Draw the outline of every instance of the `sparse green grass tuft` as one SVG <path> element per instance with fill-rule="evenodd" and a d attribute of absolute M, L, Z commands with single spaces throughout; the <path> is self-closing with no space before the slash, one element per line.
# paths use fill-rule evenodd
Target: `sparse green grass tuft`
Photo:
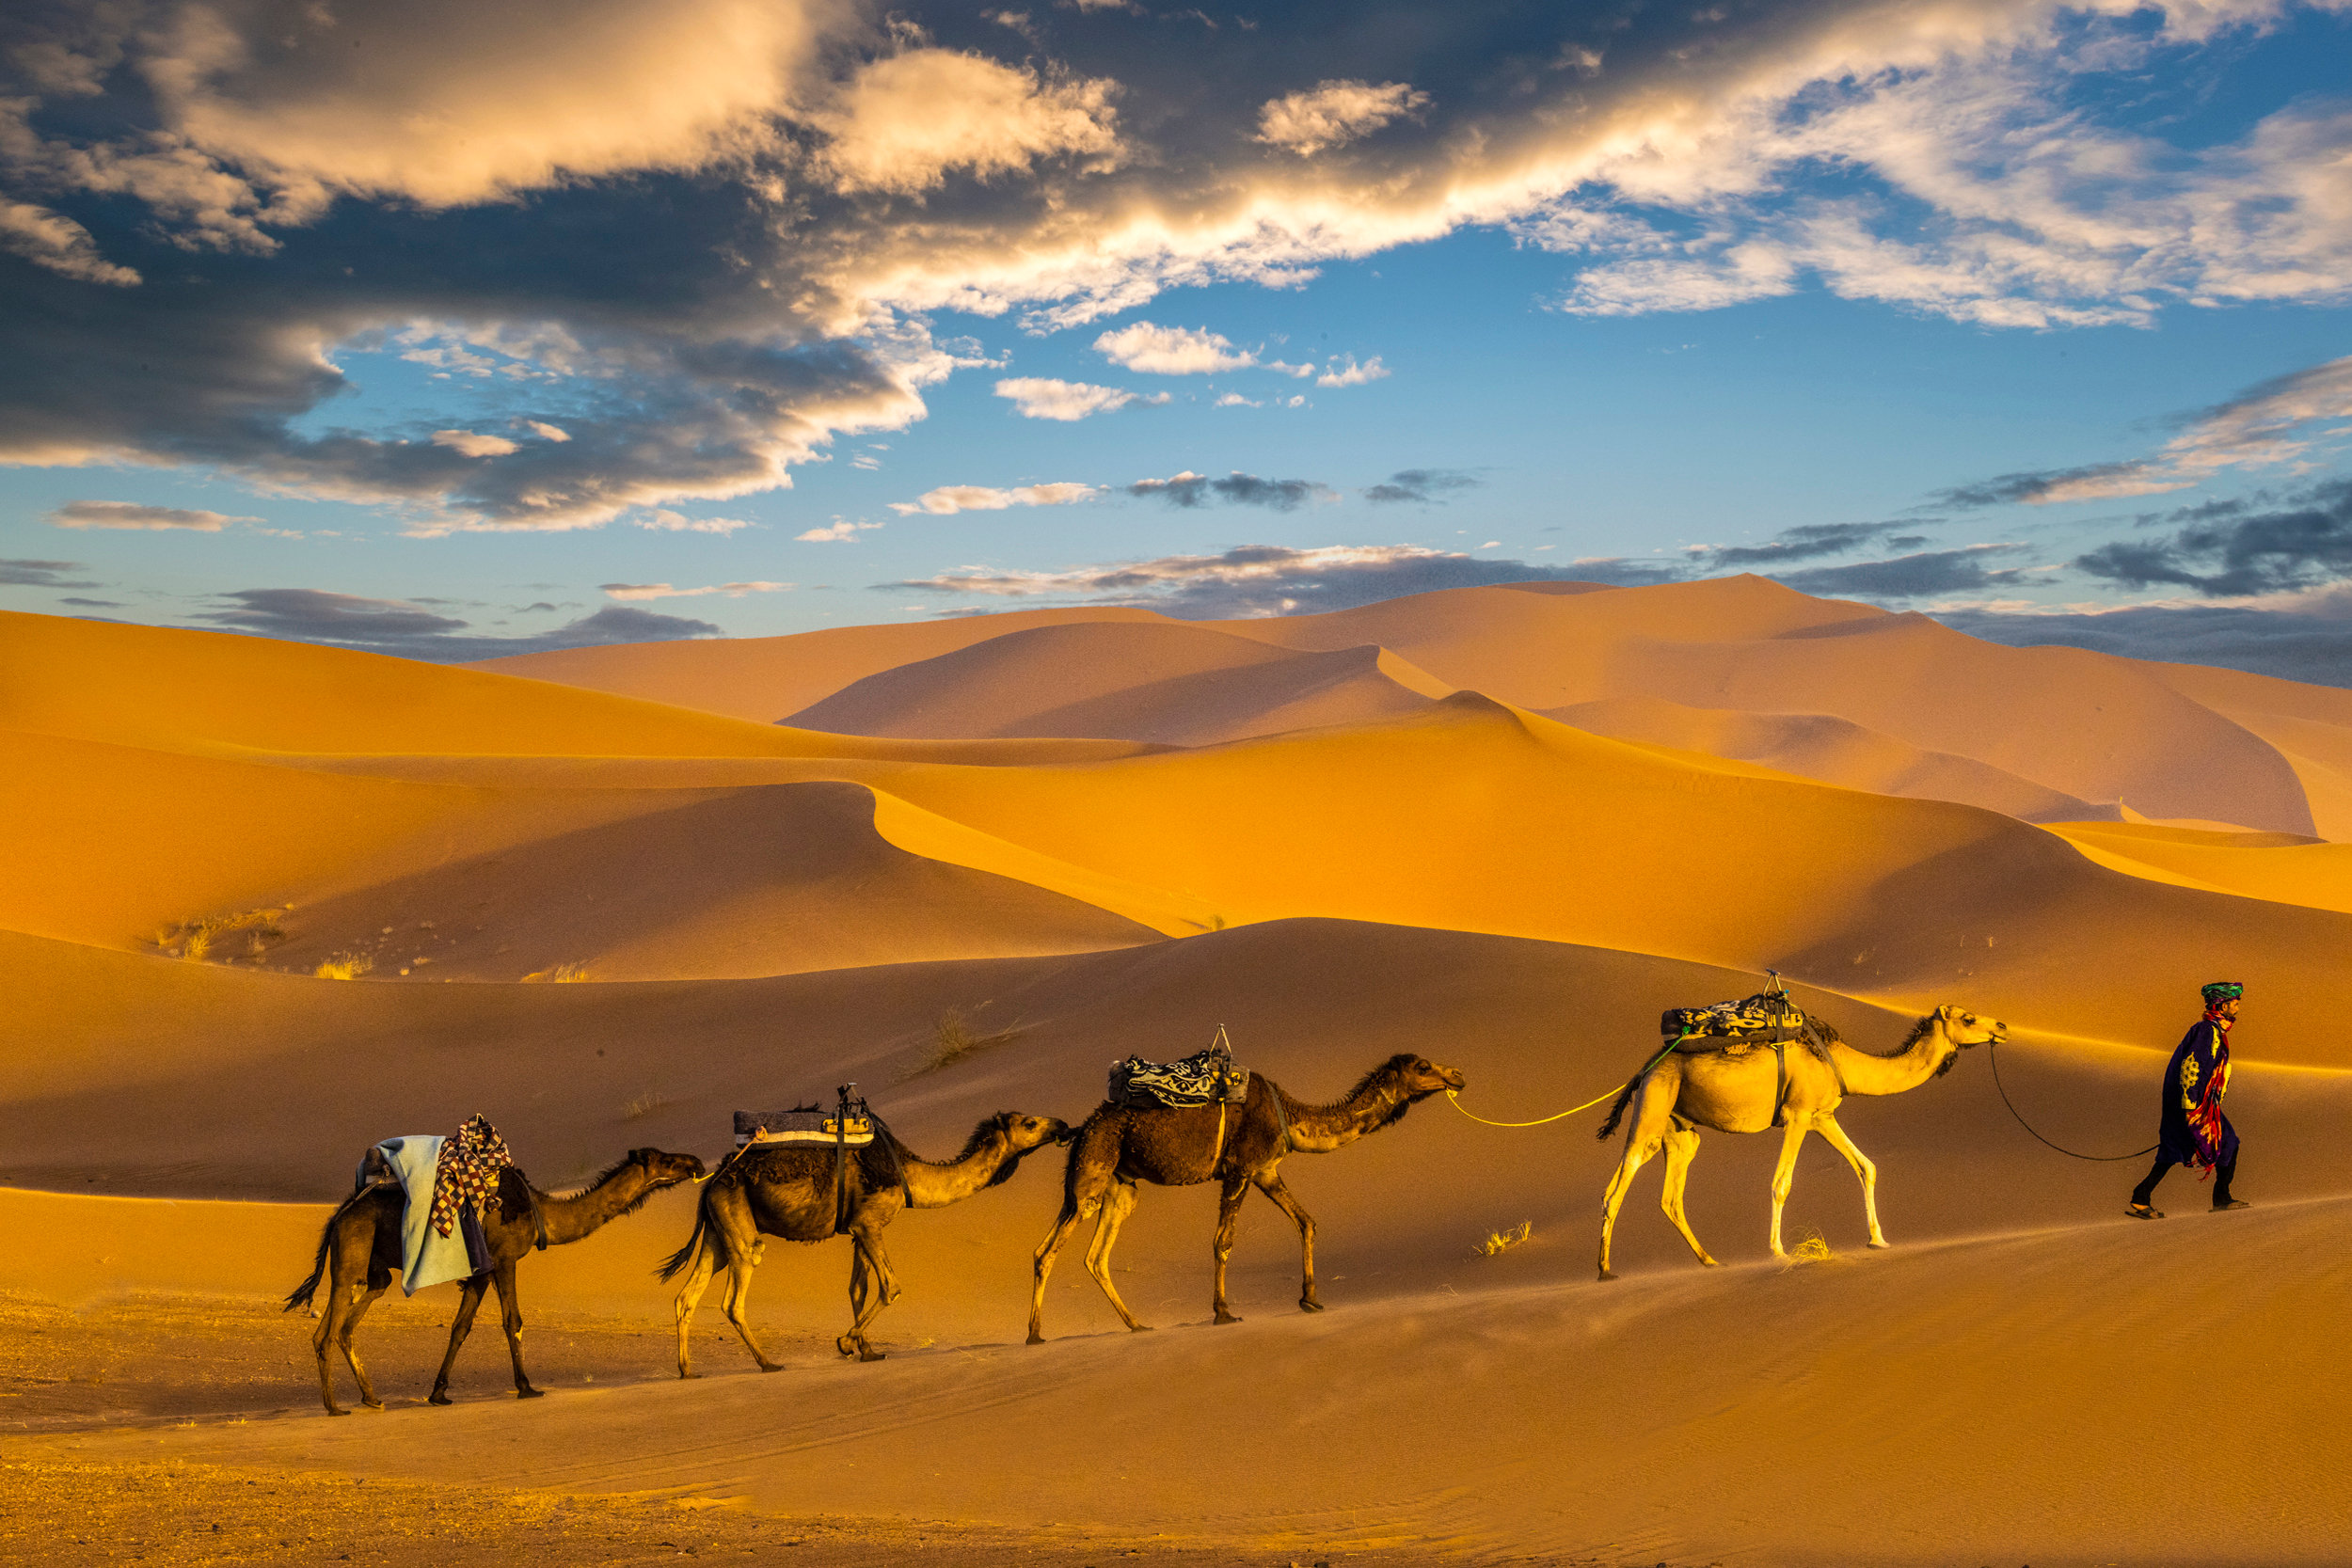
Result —
<path fill-rule="evenodd" d="M 1483 1256 L 1494 1256 L 1528 1242 L 1532 1237 L 1532 1221 L 1526 1221 L 1514 1229 L 1492 1231 L 1476 1245 L 1476 1251 Z"/>
<path fill-rule="evenodd" d="M 373 959 L 368 955 L 345 952 L 338 954 L 320 963 L 313 972 L 316 977 L 336 980 L 352 980 L 370 972 L 373 966 Z"/>
<path fill-rule="evenodd" d="M 909 1076 L 916 1076 L 944 1069 L 982 1052 L 1009 1043 L 1024 1031 L 1017 1025 L 984 1035 L 975 1033 L 965 1009 L 951 1006 L 939 1015 L 931 1051 Z"/>

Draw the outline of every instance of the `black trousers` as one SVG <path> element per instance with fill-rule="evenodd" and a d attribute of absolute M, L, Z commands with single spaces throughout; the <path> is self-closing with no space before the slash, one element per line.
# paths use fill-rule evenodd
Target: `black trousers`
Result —
<path fill-rule="evenodd" d="M 2131 1201 L 2136 1205 L 2148 1205 L 2158 1183 L 2178 1162 L 2160 1151 L 2148 1174 L 2134 1191 Z M 2234 1150 L 2231 1159 L 2216 1168 L 2213 1202 L 2217 1207 L 2231 1202 L 2231 1185 L 2236 1164 Z"/>

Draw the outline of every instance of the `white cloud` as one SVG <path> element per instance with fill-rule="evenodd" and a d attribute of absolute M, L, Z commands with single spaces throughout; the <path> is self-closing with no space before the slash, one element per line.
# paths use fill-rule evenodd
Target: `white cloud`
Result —
<path fill-rule="evenodd" d="M 1006 378 L 995 383 L 994 395 L 1013 401 L 1019 412 L 1025 418 L 1073 422 L 1094 414 L 1116 410 L 1138 400 L 1138 393 L 1088 383 L 1044 378 Z M 1154 403 L 1167 403 L 1168 394 L 1164 393 L 1140 400 Z"/>
<path fill-rule="evenodd" d="M 643 584 L 611 583 L 600 585 L 600 591 L 612 599 L 626 601 L 719 595 L 740 597 L 748 594 L 785 591 L 797 586 L 791 583 L 765 581 L 744 581 L 682 589 L 664 583 Z"/>
<path fill-rule="evenodd" d="M 750 520 L 721 517 L 709 518 L 690 518 L 676 512 L 665 509 L 653 509 L 629 519 L 634 526 L 651 531 L 727 534 L 755 526 Z"/>
<path fill-rule="evenodd" d="M 885 526 L 882 523 L 863 520 L 850 520 L 836 516 L 830 526 L 809 530 L 794 536 L 797 542 L 852 542 L 858 532 L 879 529 Z"/>
<path fill-rule="evenodd" d="M 80 500 L 69 502 L 49 514 L 48 520 L 56 527 L 78 530 L 171 531 L 219 532 L 230 523 L 260 524 L 261 518 L 229 515 L 207 510 L 181 509 L 116 501 Z"/>
<path fill-rule="evenodd" d="M 942 486 L 926 493 L 914 502 L 890 502 L 890 509 L 902 515 L 927 514 L 946 515 L 969 511 L 996 511 L 1017 506 L 1044 506 L 1071 504 L 1094 499 L 1102 493 L 1098 486 L 1075 483 L 1062 482 L 1009 488 L 965 485 Z"/>
<path fill-rule="evenodd" d="M 1359 79 L 1324 82 L 1311 91 L 1295 92 L 1269 102 L 1261 108 L 1256 140 L 1306 156 L 1361 138 L 1403 116 L 1419 111 L 1430 103 L 1429 95 L 1404 83 L 1391 82 L 1374 86 Z"/>
<path fill-rule="evenodd" d="M 525 420 L 526 427 L 544 439 L 559 443 L 568 443 L 572 438 L 567 432 L 552 424 L 536 420 Z"/>
<path fill-rule="evenodd" d="M 1318 387 L 1340 388 L 1360 385 L 1388 376 L 1391 372 L 1383 367 L 1380 357 L 1375 356 L 1359 366 L 1351 355 L 1335 357 L 1334 368 L 1317 376 L 1315 383 Z"/>
<path fill-rule="evenodd" d="M 1261 402 L 1249 400 L 1239 393 L 1230 391 L 1218 397 L 1213 405 L 1216 407 L 1233 407 L 1237 406 L 1255 407 L 1263 406 Z"/>
<path fill-rule="evenodd" d="M 72 279 L 123 287 L 137 286 L 143 279 L 135 270 L 108 262 L 101 253 L 92 236 L 80 223 L 48 209 L 0 198 L 0 251 L 7 251 Z"/>
<path fill-rule="evenodd" d="M 982 178 L 1025 170 L 1038 159 L 1072 155 L 1087 156 L 1098 169 L 1116 166 L 1116 83 L 1107 79 L 1041 81 L 1034 73 L 978 55 L 925 47 L 886 57 L 861 68 L 843 90 L 836 107 L 814 118 L 834 138 L 823 157 L 841 191 L 872 190 L 909 194 L 938 187 L 952 169 Z"/>
<path fill-rule="evenodd" d="M 1258 362 L 1250 351 L 1235 351 L 1229 339 L 1206 330 L 1160 326 L 1146 321 L 1099 335 L 1092 347 L 1113 362 L 1138 372 L 1174 375 L 1213 372 L 1250 367 Z"/>
<path fill-rule="evenodd" d="M 433 433 L 432 444 L 453 450 L 469 457 L 494 457 L 511 454 L 519 450 L 518 443 L 504 437 L 453 429 L 446 429 Z"/>

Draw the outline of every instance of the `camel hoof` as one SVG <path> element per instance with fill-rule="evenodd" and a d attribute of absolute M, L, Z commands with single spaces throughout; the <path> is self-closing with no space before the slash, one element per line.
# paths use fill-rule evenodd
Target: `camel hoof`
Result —
<path fill-rule="evenodd" d="M 373 1410 L 381 1410 L 385 1408 L 383 1401 L 376 1399 L 366 1399 L 361 1402 L 365 1407 Z"/>
<path fill-rule="evenodd" d="M 1891 1248 L 1891 1243 L 1883 1239 L 1872 1239 L 1866 1244 L 1872 1249 L 1885 1250 Z"/>
<path fill-rule="evenodd" d="M 861 1363 L 881 1361 L 886 1358 L 886 1354 L 869 1348 L 862 1348 L 857 1357 Z"/>
<path fill-rule="evenodd" d="M 694 1371 L 682 1370 L 679 1374 L 681 1380 L 698 1380 L 704 1375 Z"/>
<path fill-rule="evenodd" d="M 518 1400 L 534 1399 L 544 1397 L 545 1391 L 529 1386 L 524 1386 L 516 1389 L 516 1396 Z"/>
<path fill-rule="evenodd" d="M 778 1372 L 785 1370 L 782 1364 L 777 1364 L 762 1362 L 759 1366 L 759 1370 L 764 1373 L 770 1373 Z"/>
<path fill-rule="evenodd" d="M 1025 1344 L 1032 1346 L 1042 1345 L 1047 1341 L 1041 1332 L 1033 1331 L 1026 1338 Z"/>
<path fill-rule="evenodd" d="M 1242 1319 L 1229 1311 L 1218 1308 L 1214 1319 L 1214 1323 L 1220 1326 L 1241 1323 Z"/>
<path fill-rule="evenodd" d="M 447 1406 L 453 1402 L 444 1389 L 436 1388 L 428 1396 L 429 1404 Z"/>
<path fill-rule="evenodd" d="M 1598 1272 L 1597 1279 L 1604 1282 L 1616 1280 L 1619 1276 L 1612 1271 L 1604 1268 Z"/>
<path fill-rule="evenodd" d="M 1311 1298 L 1301 1298 L 1299 1305 L 1301 1310 L 1308 1312 L 1318 1312 L 1326 1310 L 1326 1306 L 1319 1301 Z"/>
<path fill-rule="evenodd" d="M 1152 1332 L 1152 1325 L 1144 1324 L 1138 1323 L 1130 1324 L 1132 1333 Z"/>
<path fill-rule="evenodd" d="M 1703 1257 L 1699 1259 L 1703 1267 L 1713 1268 L 1722 1266 L 1719 1261 L 1711 1257 Z"/>
<path fill-rule="evenodd" d="M 329 1406 L 326 1413 L 332 1417 L 347 1417 L 352 1413 L 344 1408 Z"/>

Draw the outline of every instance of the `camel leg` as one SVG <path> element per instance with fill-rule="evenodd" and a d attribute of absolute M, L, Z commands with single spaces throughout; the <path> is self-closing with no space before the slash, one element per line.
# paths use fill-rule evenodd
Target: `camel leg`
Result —
<path fill-rule="evenodd" d="M 1067 1196 L 1054 1227 L 1036 1251 L 1033 1259 L 1033 1287 L 1032 1305 L 1026 1344 L 1037 1345 L 1045 1342 L 1041 1329 L 1042 1307 L 1047 1284 L 1058 1252 L 1088 1212 L 1088 1207 L 1073 1194 Z M 1094 1206 L 1099 1207 L 1099 1197 Z"/>
<path fill-rule="evenodd" d="M 1666 1082 L 1662 1072 L 1645 1081 L 1636 1095 L 1627 1136 L 1626 1150 L 1605 1191 L 1603 1225 L 1598 1256 L 1598 1278 L 1605 1281 L 1616 1278 L 1610 1266 L 1611 1242 L 1619 1212 L 1638 1169 L 1659 1151 L 1671 1126 L 1672 1108 L 1679 1095 L 1679 1076 Z"/>
<path fill-rule="evenodd" d="M 1296 1200 L 1277 1169 L 1257 1180 L 1258 1189 L 1296 1225 L 1301 1242 L 1303 1280 L 1299 1307 L 1304 1311 L 1320 1311 L 1325 1309 L 1316 1293 L 1314 1260 L 1315 1222 Z"/>
<path fill-rule="evenodd" d="M 690 1340 L 692 1318 L 715 1271 L 715 1256 L 707 1235 L 699 1245 L 681 1284 L 675 1306 L 679 1375 L 684 1380 L 701 1376 L 691 1370 Z"/>
<path fill-rule="evenodd" d="M 487 1275 L 477 1275 L 462 1282 L 460 1302 L 452 1321 L 450 1337 L 444 1359 L 428 1397 L 429 1403 L 446 1405 L 452 1402 L 447 1393 L 451 1372 L 460 1349 L 468 1337 L 488 1283 Z"/>
<path fill-rule="evenodd" d="M 1131 1181 L 1118 1179 L 1104 1197 L 1087 1258 L 1087 1267 L 1130 1331 L 1147 1331 L 1149 1326 L 1137 1321 L 1117 1291 L 1111 1277 L 1110 1255 L 1121 1227 L 1137 1201 L 1137 1187 Z"/>
<path fill-rule="evenodd" d="M 1227 1291 L 1228 1263 L 1234 1240 L 1240 1205 L 1248 1188 L 1247 1176 L 1237 1175 L 1227 1180 L 1221 1188 L 1218 1222 L 1213 1242 L 1214 1274 L 1214 1322 L 1220 1326 L 1242 1321 L 1231 1311 Z"/>
<path fill-rule="evenodd" d="M 1783 1212 L 1793 1186 L 1794 1167 L 1804 1137 L 1811 1129 L 1809 1117 L 1792 1117 L 1786 1127 L 1783 1147 L 1772 1183 L 1772 1201 L 1770 1236 L 1771 1249 L 1774 1257 L 1784 1259 L 1788 1258 L 1782 1241 Z"/>
<path fill-rule="evenodd" d="M 354 1336 L 361 1319 L 375 1300 L 383 1294 L 389 1280 L 379 1283 L 372 1278 L 364 1288 L 356 1284 L 353 1289 L 354 1301 L 342 1318 L 338 1337 L 338 1346 L 352 1372 L 360 1392 L 362 1405 L 380 1411 L 384 1407 L 354 1346 Z"/>
<path fill-rule="evenodd" d="M 339 1326 L 358 1279 L 342 1280 L 336 1277 L 334 1265 L 340 1259 L 330 1257 L 325 1306 L 320 1314 L 312 1338 L 321 1391 L 326 1409 L 330 1416 L 343 1416 L 350 1413 L 337 1403 L 333 1392 L 328 1346 L 341 1344 Z"/>
<path fill-rule="evenodd" d="M 1862 1183 L 1869 1235 L 1868 1245 L 1873 1248 L 1887 1248 L 1890 1244 L 1883 1236 L 1875 1207 L 1876 1166 L 1853 1143 L 1832 1115 L 1822 1115 L 1816 1119 L 1817 1130 L 1847 1161 Z"/>
<path fill-rule="evenodd" d="M 853 1322 L 850 1331 L 836 1339 L 836 1347 L 843 1356 L 854 1355 L 862 1362 L 880 1361 L 887 1354 L 872 1349 L 866 1331 L 869 1322 L 895 1300 L 897 1295 L 878 1228 L 861 1221 L 852 1231 L 853 1250 L 850 1290 Z"/>
<path fill-rule="evenodd" d="M 1661 1207 L 1705 1267 L 1719 1265 L 1701 1244 L 1687 1221 L 1684 1204 L 1684 1194 L 1688 1172 L 1701 1142 L 1695 1128 L 1676 1128 L 1668 1132 L 1664 1138 L 1665 1164 Z"/>
<path fill-rule="evenodd" d="M 517 1399 L 542 1398 L 544 1392 L 532 1386 L 524 1367 L 522 1354 L 523 1323 L 518 1297 L 516 1262 L 508 1261 L 493 1272 L 492 1278 L 501 1299 L 501 1323 L 510 1350 Z"/>

